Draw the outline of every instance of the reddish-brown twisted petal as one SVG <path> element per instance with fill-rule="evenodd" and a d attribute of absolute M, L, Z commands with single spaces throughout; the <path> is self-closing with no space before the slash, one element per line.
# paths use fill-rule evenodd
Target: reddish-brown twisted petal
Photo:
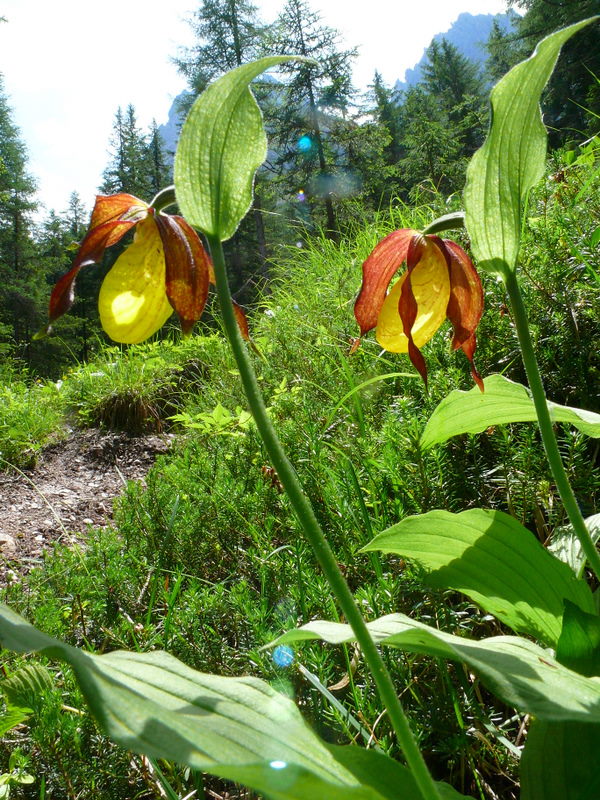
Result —
<path fill-rule="evenodd" d="M 408 340 L 408 353 L 411 361 L 420 374 L 426 386 L 427 384 L 427 370 L 426 363 L 419 349 L 413 341 L 412 330 L 417 317 L 418 307 L 412 288 L 411 277 L 412 272 L 417 266 L 422 257 L 423 251 L 427 244 L 423 235 L 414 233 L 409 242 L 406 255 L 407 275 L 402 287 L 398 304 L 398 312 L 403 324 L 403 330 Z"/>
<path fill-rule="evenodd" d="M 166 293 L 170 303 L 178 315 L 184 335 L 189 333 L 201 315 L 207 300 L 209 283 L 209 258 L 195 230 L 181 216 L 157 214 L 155 218 L 162 243 L 165 257 L 166 277 L 165 282 Z"/>
<path fill-rule="evenodd" d="M 360 292 L 355 304 L 354 313 L 362 335 L 376 327 L 380 311 L 391 279 L 406 259 L 410 242 L 417 233 L 412 229 L 401 229 L 390 234 L 377 244 L 363 264 L 363 278 Z"/>
<path fill-rule="evenodd" d="M 483 382 L 474 364 L 473 360 L 476 347 L 476 339 L 475 332 L 483 313 L 484 303 L 483 289 L 480 278 L 470 259 L 461 247 L 451 240 L 443 240 L 444 251 L 449 255 L 451 291 L 447 311 L 447 316 L 453 326 L 454 334 L 452 344 L 454 350 L 461 348 L 470 362 L 472 378 L 483 392 Z"/>
<path fill-rule="evenodd" d="M 251 341 L 248 322 L 246 315 L 242 308 L 233 299 L 232 301 L 234 312 L 240 333 L 242 337 L 245 341 Z M 209 280 L 211 285 L 216 286 L 216 279 L 212 262 L 209 256 Z"/>
<path fill-rule="evenodd" d="M 468 339 L 472 336 L 476 329 L 482 316 L 484 304 L 483 288 L 478 274 L 470 259 L 461 247 L 451 240 L 444 240 L 443 245 L 446 252 L 449 256 L 450 270 L 450 296 L 448 304 L 447 315 L 453 325 L 454 333 L 452 347 L 456 350 Z"/>
<path fill-rule="evenodd" d="M 234 300 L 233 305 L 234 312 L 240 333 L 242 337 L 245 341 L 250 341 L 250 337 L 249 330 L 248 321 L 244 311 Z"/>
<path fill-rule="evenodd" d="M 476 348 L 476 338 L 474 333 L 472 336 L 460 345 L 461 348 L 470 362 L 470 366 L 471 376 L 482 393 L 484 390 L 484 383 L 474 363 L 474 355 Z"/>

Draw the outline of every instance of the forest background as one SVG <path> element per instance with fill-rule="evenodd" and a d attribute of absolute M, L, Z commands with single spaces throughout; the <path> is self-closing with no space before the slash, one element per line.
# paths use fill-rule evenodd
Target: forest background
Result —
<path fill-rule="evenodd" d="M 173 55 L 190 91 L 181 98 L 181 115 L 206 84 L 230 68 L 262 54 L 298 52 L 318 59 L 319 67 L 290 68 L 255 88 L 268 125 L 270 143 L 269 159 L 257 177 L 254 209 L 228 246 L 234 291 L 242 303 L 258 298 L 279 246 L 299 243 L 323 226 L 329 237 L 338 238 L 357 217 L 365 219 L 394 200 L 412 201 L 434 191 L 449 197 L 461 190 L 467 161 L 482 142 L 488 123 L 487 96 L 490 86 L 514 64 L 527 55 L 541 35 L 595 10 L 596 2 L 553 4 L 551 14 L 542 0 L 519 3 L 525 16 L 512 15 L 507 23 L 494 21 L 486 46 L 486 62 L 472 62 L 442 36 L 431 43 L 417 83 L 401 90 L 387 87 L 377 72 L 366 95 L 358 98 L 350 77 L 356 50 L 341 49 L 336 31 L 323 25 L 318 14 L 304 1 L 289 2 L 274 25 L 266 25 L 249 2 L 214 0 L 201 4 L 192 20 L 195 44 Z M 0 104 L 0 352 L 34 369 L 39 375 L 58 377 L 67 365 L 90 356 L 106 340 L 97 323 L 96 299 L 98 287 L 119 252 L 109 254 L 99 269 L 81 273 L 73 315 L 61 323 L 59 336 L 32 344 L 32 335 L 43 325 L 50 287 L 69 266 L 74 246 L 85 230 L 93 198 L 81 198 L 74 186 L 67 210 L 51 210 L 41 221 L 37 209 L 35 178 L 29 173 L 27 150 L 14 122 L 7 97 L 11 87 L 1 87 Z M 576 145 L 593 134 L 598 106 L 598 55 L 590 32 L 568 44 L 543 104 L 553 148 Z M 147 200 L 170 181 L 173 141 L 167 147 L 155 122 L 146 132 L 138 125 L 134 106 L 116 109 L 108 160 L 98 189 L 100 193 L 128 192 Z"/>

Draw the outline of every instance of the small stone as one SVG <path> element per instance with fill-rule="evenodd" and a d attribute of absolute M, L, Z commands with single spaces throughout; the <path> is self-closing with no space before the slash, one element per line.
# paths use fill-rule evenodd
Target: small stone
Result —
<path fill-rule="evenodd" d="M 81 521 L 85 524 L 88 525 L 92 525 L 94 524 L 92 519 L 88 518 L 85 518 Z"/>
<path fill-rule="evenodd" d="M 17 551 L 16 543 L 13 537 L 8 534 L 0 533 L 0 550 L 3 556 L 7 558 L 12 558 L 16 555 Z"/>

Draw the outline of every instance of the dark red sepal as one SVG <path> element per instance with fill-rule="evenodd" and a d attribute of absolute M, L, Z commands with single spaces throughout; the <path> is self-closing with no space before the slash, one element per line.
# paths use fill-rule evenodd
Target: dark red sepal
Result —
<path fill-rule="evenodd" d="M 120 220 L 137 222 L 144 218 L 148 212 L 149 205 L 133 195 L 125 193 L 120 193 L 113 195 L 97 195 L 90 222 L 89 231 L 106 222 Z"/>
<path fill-rule="evenodd" d="M 210 274 L 209 257 L 194 229 L 181 216 L 173 215 L 157 214 L 155 218 L 163 246 L 166 269 L 166 293 L 169 301 L 178 315 L 183 333 L 188 334 L 201 315 L 207 300 Z"/>

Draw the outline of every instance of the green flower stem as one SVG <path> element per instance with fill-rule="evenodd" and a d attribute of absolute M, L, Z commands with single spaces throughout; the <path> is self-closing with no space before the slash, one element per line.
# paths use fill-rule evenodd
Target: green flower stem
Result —
<path fill-rule="evenodd" d="M 407 762 L 424 800 L 440 800 L 439 793 L 416 742 L 403 709 L 383 660 L 369 632 L 314 513 L 313 508 L 303 490 L 296 472 L 286 455 L 269 418 L 248 353 L 240 335 L 233 308 L 227 278 L 222 246 L 218 237 L 208 236 L 216 279 L 217 290 L 225 331 L 231 345 L 252 414 L 272 464 L 282 484 L 343 613 L 353 630 L 374 679 Z"/>
<path fill-rule="evenodd" d="M 158 213 L 169 206 L 176 204 L 175 186 L 171 185 L 158 192 L 152 200 L 150 204 L 151 208 L 154 208 Z"/>
<path fill-rule="evenodd" d="M 570 522 L 580 542 L 589 564 L 600 582 L 600 557 L 580 510 L 565 470 L 558 447 L 532 342 L 526 312 L 517 278 L 514 272 L 508 272 L 504 277 L 514 316 L 517 332 L 530 389 L 532 394 L 544 447 L 559 494 Z"/>

